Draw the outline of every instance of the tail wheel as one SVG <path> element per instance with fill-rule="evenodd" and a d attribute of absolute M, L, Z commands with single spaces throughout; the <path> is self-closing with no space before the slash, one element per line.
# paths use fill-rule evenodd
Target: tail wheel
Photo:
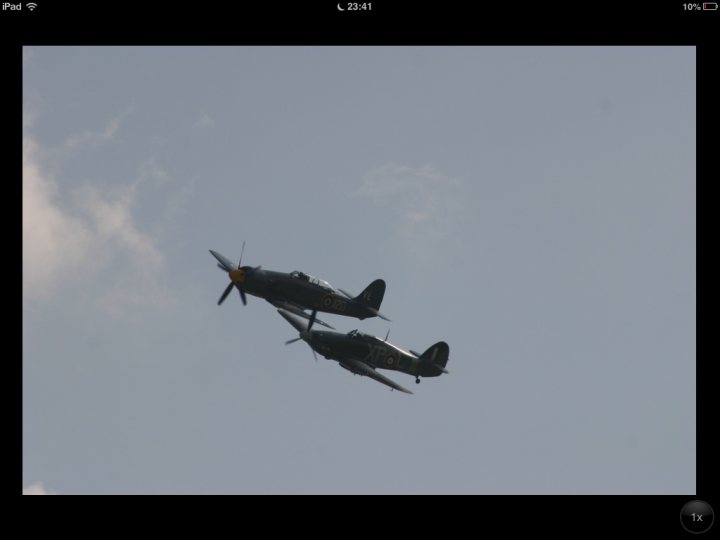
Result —
<path fill-rule="evenodd" d="M 417 385 L 418 384 L 420 383 L 420 378 L 418 377 L 417 376 L 415 381 Z"/>

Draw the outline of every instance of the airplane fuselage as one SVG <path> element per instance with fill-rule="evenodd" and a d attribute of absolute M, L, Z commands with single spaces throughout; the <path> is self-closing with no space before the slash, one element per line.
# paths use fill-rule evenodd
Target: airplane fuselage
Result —
<path fill-rule="evenodd" d="M 398 371 L 414 376 L 433 377 L 442 374 L 439 370 L 420 361 L 419 357 L 376 337 L 364 334 L 350 335 L 336 332 L 322 331 L 313 331 L 304 339 L 316 352 L 329 359 L 338 361 L 341 366 L 352 371 L 352 361 L 359 360 L 373 367 L 383 369 Z"/>
<path fill-rule="evenodd" d="M 312 310 L 354 317 L 361 319 L 377 316 L 370 309 L 357 301 L 346 297 L 318 284 L 292 277 L 288 273 L 259 269 L 251 269 L 246 272 L 243 286 L 247 294 L 270 300 L 286 300 Z"/>
<path fill-rule="evenodd" d="M 260 266 L 254 267 L 237 265 L 220 253 L 209 250 L 218 262 L 218 267 L 227 272 L 230 282 L 218 301 L 218 306 L 227 298 L 234 287 L 238 289 L 243 304 L 246 304 L 246 294 L 262 298 L 279 309 L 283 309 L 308 319 L 316 317 L 307 314 L 303 310 L 310 310 L 349 316 L 361 319 L 377 316 L 384 319 L 389 320 L 379 312 L 386 288 L 384 280 L 375 278 L 358 296 L 354 297 L 341 289 L 337 289 L 325 281 L 296 270 L 288 273 L 262 269 Z M 330 325 L 318 319 L 319 324 L 332 328 Z"/>
<path fill-rule="evenodd" d="M 287 311 L 278 308 L 278 313 L 300 333 L 299 337 L 285 342 L 289 344 L 302 339 L 313 349 L 314 354 L 319 353 L 328 359 L 337 361 L 341 367 L 361 376 L 366 376 L 402 392 L 412 394 L 408 389 L 378 372 L 379 368 L 397 371 L 416 376 L 416 383 L 420 383 L 420 377 L 435 377 L 443 373 L 448 373 L 446 367 L 450 349 L 446 342 L 440 341 L 431 346 L 422 354 L 403 350 L 382 339 L 354 330 L 345 334 L 337 332 L 312 330 L 312 319 L 307 325 Z"/>

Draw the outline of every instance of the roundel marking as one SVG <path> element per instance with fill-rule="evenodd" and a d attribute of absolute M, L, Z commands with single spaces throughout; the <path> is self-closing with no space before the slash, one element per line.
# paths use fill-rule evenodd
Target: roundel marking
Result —
<path fill-rule="evenodd" d="M 333 302 L 331 295 L 327 294 L 322 298 L 321 302 L 324 307 L 329 308 L 332 306 Z"/>

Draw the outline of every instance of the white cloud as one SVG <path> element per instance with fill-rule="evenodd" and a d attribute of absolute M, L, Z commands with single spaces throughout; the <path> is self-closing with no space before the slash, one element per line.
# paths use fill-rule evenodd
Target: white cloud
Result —
<path fill-rule="evenodd" d="M 212 127 L 215 125 L 215 120 L 211 117 L 205 113 L 203 113 L 199 120 L 196 122 L 196 126 L 201 127 L 207 128 Z"/>
<path fill-rule="evenodd" d="M 71 137 L 65 141 L 63 148 L 66 152 L 76 150 L 80 148 L 96 146 L 112 140 L 118 131 L 122 123 L 129 115 L 134 107 L 134 103 L 131 104 L 107 122 L 104 128 L 99 131 L 94 131 L 88 130 L 80 134 Z"/>
<path fill-rule="evenodd" d="M 23 495 L 57 495 L 57 493 L 51 490 L 47 490 L 44 486 L 42 482 L 37 482 L 27 487 L 23 487 Z"/>
<path fill-rule="evenodd" d="M 32 128 L 36 123 L 39 113 L 45 105 L 45 104 L 41 96 L 37 90 L 31 88 L 24 91 L 23 96 L 23 129 L 26 131 Z M 27 47 L 23 48 L 24 63 L 28 61 L 29 57 L 25 58 Z"/>
<path fill-rule="evenodd" d="M 139 167 L 139 172 L 138 183 L 149 182 L 161 186 L 167 183 L 170 179 L 169 174 L 161 167 L 156 162 L 155 158 L 151 158 L 141 163 Z"/>
<path fill-rule="evenodd" d="M 34 107 L 23 111 L 23 129 L 27 130 L 28 129 L 32 128 L 36 121 L 37 117 L 37 107 Z"/>
<path fill-rule="evenodd" d="M 143 307 L 168 305 L 172 301 L 168 287 L 162 286 L 161 275 L 164 265 L 164 258 L 153 238 L 139 227 L 132 214 L 138 186 L 144 181 L 143 171 L 136 180 L 113 194 L 105 193 L 94 186 L 85 185 L 69 193 L 63 193 L 53 175 L 44 165 L 42 150 L 32 138 L 25 137 L 23 151 L 23 275 L 24 297 L 33 303 L 46 301 L 59 289 L 79 284 L 88 285 L 90 279 L 98 276 L 102 280 L 104 295 L 98 299 L 98 304 L 111 314 L 117 315 Z M 76 204 L 71 207 L 64 203 L 69 198 Z"/>
<path fill-rule="evenodd" d="M 429 243 L 447 241 L 455 230 L 459 213 L 462 207 L 461 191 L 462 183 L 460 179 L 451 177 L 428 165 L 413 168 L 408 166 L 392 164 L 388 164 L 371 171 L 365 175 L 359 189 L 352 196 L 369 198 L 375 205 L 383 207 L 385 213 L 390 215 L 394 232 L 403 246 L 419 253 L 425 253 Z"/>
<path fill-rule="evenodd" d="M 138 229 L 133 219 L 132 208 L 136 190 L 136 185 L 131 186 L 118 196 L 111 198 L 103 194 L 95 187 L 86 185 L 76 191 L 76 199 L 88 218 L 92 234 L 96 243 L 101 242 L 112 245 L 116 249 L 129 256 L 134 265 L 151 273 L 159 270 L 163 263 L 163 258 L 150 237 Z"/>
<path fill-rule="evenodd" d="M 87 260 L 94 243 L 93 235 L 88 224 L 78 217 L 64 212 L 58 205 L 58 187 L 53 177 L 42 170 L 39 163 L 39 148 L 31 138 L 25 138 L 23 146 L 23 273 L 25 293 L 35 298 L 47 296 L 62 281 L 81 278 L 84 269 L 83 262 Z"/>
<path fill-rule="evenodd" d="M 430 165 L 425 165 L 415 168 L 402 165 L 388 164 L 368 172 L 364 177 L 362 186 L 357 193 L 366 195 L 375 196 L 397 195 L 409 190 L 426 191 L 460 184 L 459 179 L 453 178 L 438 171 Z"/>

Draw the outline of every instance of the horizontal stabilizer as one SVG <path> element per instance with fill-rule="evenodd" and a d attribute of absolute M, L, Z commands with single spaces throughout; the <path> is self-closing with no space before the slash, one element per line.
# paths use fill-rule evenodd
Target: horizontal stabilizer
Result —
<path fill-rule="evenodd" d="M 369 311 L 375 315 L 386 321 L 391 322 L 391 320 L 382 314 L 376 309 L 372 308 L 368 308 Z"/>

